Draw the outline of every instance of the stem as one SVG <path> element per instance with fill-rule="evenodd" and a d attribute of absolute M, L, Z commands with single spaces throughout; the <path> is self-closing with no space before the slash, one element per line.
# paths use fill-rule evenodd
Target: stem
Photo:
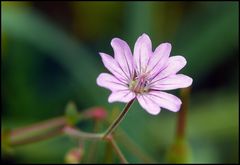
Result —
<path fill-rule="evenodd" d="M 90 144 L 89 148 L 88 157 L 87 156 L 87 161 L 91 163 L 92 159 L 93 161 L 96 154 L 97 144 L 97 143 L 98 142 L 94 141 Z M 94 125 L 93 132 L 97 132 L 99 129 L 99 123 L 100 125 L 99 120 L 94 119 L 96 120 L 94 120 Z"/>
<path fill-rule="evenodd" d="M 39 141 L 42 140 L 44 140 L 51 137 L 59 135 L 62 131 L 62 129 L 67 123 L 66 119 L 63 115 L 62 117 L 58 117 L 44 121 L 37 123 L 33 124 L 29 126 L 24 127 L 15 129 L 10 132 L 10 145 L 14 146 L 17 145 L 26 144 Z M 93 117 L 85 114 L 82 115 L 78 114 L 78 116 L 77 116 L 79 120 L 85 120 L 90 119 Z M 88 109 L 86 111 L 96 108 L 96 107 Z"/>
<path fill-rule="evenodd" d="M 112 137 L 108 139 L 111 144 L 115 150 L 117 155 L 118 155 L 121 161 L 121 163 L 127 164 L 128 162 L 122 153 L 120 149 L 113 138 Z"/>
<path fill-rule="evenodd" d="M 60 134 L 63 132 L 71 136 L 83 139 L 102 140 L 106 140 L 110 141 L 118 156 L 119 156 L 122 163 L 128 163 L 116 143 L 113 139 L 111 135 L 112 133 L 117 127 L 123 119 L 133 103 L 135 99 L 134 97 L 124 108 L 124 109 L 117 118 L 108 128 L 105 132 L 106 133 L 88 133 L 80 131 L 68 126 L 64 126 L 68 124 L 67 123 L 65 117 L 60 117 L 49 120 L 26 127 L 16 129 L 10 132 L 10 144 L 13 145 L 18 145 L 30 143 L 49 138 L 50 137 Z M 84 119 L 84 117 L 78 116 L 78 118 Z"/>
<path fill-rule="evenodd" d="M 47 132 L 44 134 L 42 134 L 26 138 L 25 138 L 21 140 L 14 140 L 16 141 L 12 140 L 11 142 L 11 145 L 14 146 L 22 145 L 31 143 L 36 142 L 38 142 L 49 138 L 52 137 L 59 135 L 63 132 L 62 131 L 61 129 L 58 129 L 54 130 Z"/>
<path fill-rule="evenodd" d="M 102 139 L 103 135 L 104 134 L 94 133 L 88 133 L 78 130 L 74 129 L 76 128 L 69 127 L 65 127 L 63 130 L 63 132 L 73 137 L 85 139 L 100 140 Z"/>
<path fill-rule="evenodd" d="M 122 143 L 125 147 L 127 149 L 134 155 L 139 158 L 142 162 L 149 163 L 156 163 L 156 161 L 152 158 L 136 144 L 137 143 L 133 141 L 127 134 L 124 130 L 120 129 L 117 131 L 120 133 L 115 135 L 119 138 L 117 140 Z"/>
<path fill-rule="evenodd" d="M 131 100 L 124 108 L 124 109 L 117 118 L 109 127 L 106 131 L 103 136 L 103 138 L 105 138 L 113 132 L 117 127 L 123 119 L 133 103 L 135 99 L 135 98 Z"/>
<path fill-rule="evenodd" d="M 187 115 L 189 100 L 190 88 L 184 88 L 183 90 L 182 88 L 180 92 L 182 100 L 182 105 L 179 113 L 178 114 L 177 129 L 177 133 L 176 131 L 177 138 L 184 138 L 186 130 L 186 123 Z"/>
<path fill-rule="evenodd" d="M 104 152 L 105 153 L 103 159 L 102 163 L 106 164 L 113 163 L 113 161 L 115 157 L 114 156 L 116 155 L 113 155 L 114 151 L 112 150 L 114 150 L 111 143 L 109 141 L 106 145 Z"/>
<path fill-rule="evenodd" d="M 65 117 L 58 117 L 56 118 L 42 122 L 25 127 L 16 129 L 10 132 L 10 145 L 15 146 L 17 145 L 26 144 L 43 140 L 47 139 L 47 138 L 55 136 L 60 134 L 62 128 L 66 122 L 64 118 Z"/>
<path fill-rule="evenodd" d="M 84 139 L 99 140 L 105 140 L 109 141 L 112 146 L 116 152 L 116 153 L 119 157 L 122 163 L 128 163 L 126 159 L 122 153 L 120 149 L 114 140 L 112 136 L 107 136 L 107 138 L 103 138 L 103 134 L 95 133 L 89 133 L 83 132 L 71 127 L 65 127 L 63 130 L 65 133 L 73 137 Z"/>
<path fill-rule="evenodd" d="M 11 136 L 18 136 L 29 133 L 30 132 L 38 131 L 42 131 L 48 129 L 53 129 L 60 126 L 63 126 L 66 122 L 64 117 L 58 117 L 51 119 L 38 123 L 30 125 L 30 126 L 19 128 L 16 129 L 11 132 Z"/>

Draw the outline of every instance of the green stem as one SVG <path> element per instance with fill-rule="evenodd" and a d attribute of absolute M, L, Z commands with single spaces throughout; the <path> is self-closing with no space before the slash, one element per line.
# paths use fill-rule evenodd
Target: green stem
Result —
<path fill-rule="evenodd" d="M 9 142 L 11 146 L 21 145 L 22 144 L 26 144 L 39 141 L 44 140 L 51 137 L 59 135 L 61 133 L 64 126 L 67 125 L 66 117 L 62 116 L 63 117 L 58 117 L 44 121 L 24 127 L 15 129 L 10 132 L 10 142 Z M 77 117 L 80 120 L 86 120 L 92 118 L 91 116 L 83 114 L 83 115 L 78 114 Z M 86 111 L 89 110 L 91 109 L 87 109 Z"/>
<path fill-rule="evenodd" d="M 65 118 L 63 117 L 59 117 L 57 118 L 56 118 L 42 122 L 25 127 L 16 129 L 10 132 L 10 145 L 13 146 L 19 145 L 26 144 L 43 140 L 47 139 L 47 138 L 59 135 L 61 132 L 61 130 L 66 123 Z"/>
<path fill-rule="evenodd" d="M 98 144 L 96 141 L 94 141 L 90 144 L 89 149 L 87 161 L 91 163 L 92 160 L 94 160 L 96 153 L 97 149 L 96 151 Z M 93 132 L 97 132 L 99 129 L 99 123 L 100 125 L 99 120 L 94 120 L 94 127 Z"/>
<path fill-rule="evenodd" d="M 20 128 L 18 128 L 12 131 L 11 134 L 13 136 L 18 136 L 29 133 L 29 132 L 40 131 L 48 129 L 53 129 L 60 126 L 63 126 L 66 122 L 64 117 L 55 117 L 57 118 L 50 119 L 39 123 L 33 124 L 29 126 Z"/>
<path fill-rule="evenodd" d="M 18 145 L 25 144 L 38 141 L 41 140 L 57 135 L 63 132 L 71 136 L 83 139 L 102 140 L 109 140 L 119 157 L 122 163 L 128 163 L 119 148 L 116 143 L 113 139 L 112 136 L 110 136 L 120 123 L 123 119 L 133 103 L 135 99 L 132 99 L 124 108 L 124 109 L 114 122 L 113 122 L 105 132 L 106 133 L 88 133 L 80 131 L 68 126 L 66 126 L 67 124 L 65 117 L 61 117 L 53 119 L 39 123 L 27 127 L 21 128 L 15 130 L 10 133 L 10 144 L 13 145 Z"/>
<path fill-rule="evenodd" d="M 116 153 L 119 157 L 122 163 L 128 163 L 126 159 L 122 153 L 120 149 L 116 143 L 112 136 L 107 136 L 107 138 L 103 138 L 103 135 L 105 134 L 93 133 L 89 133 L 83 132 L 74 128 L 70 127 L 66 127 L 63 129 L 63 133 L 64 132 L 72 137 L 74 137 L 82 139 L 100 140 L 105 140 L 109 141 L 112 146 L 116 152 Z"/>
<path fill-rule="evenodd" d="M 133 141 L 124 130 L 120 129 L 118 131 L 119 134 L 116 134 L 117 140 L 123 144 L 126 149 L 130 151 L 130 153 L 131 153 L 137 157 L 144 163 L 144 162 L 147 163 L 156 163 L 156 161 L 152 158 L 136 144 L 137 143 Z"/>
<path fill-rule="evenodd" d="M 182 99 L 182 105 L 180 110 L 178 113 L 177 130 L 176 133 L 177 138 L 184 138 L 186 133 L 186 126 L 187 114 L 189 101 L 190 87 L 189 88 L 185 88 L 180 90 L 180 94 Z"/>
<path fill-rule="evenodd" d="M 35 142 L 37 142 L 48 139 L 48 138 L 60 135 L 62 132 L 62 130 L 60 129 L 55 129 L 57 130 L 52 130 L 48 132 L 42 133 L 41 134 L 30 137 L 31 136 L 27 137 L 24 137 L 26 138 L 16 140 L 12 140 L 10 145 L 13 146 L 23 145 Z"/>
<path fill-rule="evenodd" d="M 123 119 L 133 103 L 135 99 L 132 99 L 124 108 L 124 109 L 114 122 L 112 123 L 106 131 L 103 136 L 103 138 L 105 138 L 110 135 L 112 134 L 112 133 L 117 127 Z"/>
<path fill-rule="evenodd" d="M 128 162 L 122 153 L 120 149 L 114 139 L 112 137 L 108 139 L 112 146 L 116 152 L 117 155 L 119 156 L 121 163 L 127 164 Z"/>
<path fill-rule="evenodd" d="M 63 132 L 73 137 L 85 139 L 100 140 L 102 139 L 103 135 L 102 133 L 89 133 L 81 131 L 71 127 L 65 127 L 63 130 Z"/>

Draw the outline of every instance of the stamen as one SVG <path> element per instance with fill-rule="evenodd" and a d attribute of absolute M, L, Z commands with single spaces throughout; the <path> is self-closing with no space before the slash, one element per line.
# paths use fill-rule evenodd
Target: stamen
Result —
<path fill-rule="evenodd" d="M 135 80 L 132 80 L 129 84 L 129 89 L 136 93 L 141 93 L 141 94 L 149 91 L 149 87 L 148 86 L 149 82 L 147 78 L 146 79 L 146 75 L 142 75 L 140 76 L 135 78 Z"/>

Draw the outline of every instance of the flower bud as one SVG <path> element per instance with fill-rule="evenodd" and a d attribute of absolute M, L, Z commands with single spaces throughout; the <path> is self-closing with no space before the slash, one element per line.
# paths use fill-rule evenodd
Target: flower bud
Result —
<path fill-rule="evenodd" d="M 74 148 L 69 151 L 68 152 L 65 156 L 65 163 L 74 164 L 80 163 L 80 162 L 82 159 L 83 153 L 83 149 L 79 148 Z"/>
<path fill-rule="evenodd" d="M 94 119 L 98 120 L 102 120 L 106 118 L 107 117 L 107 113 L 105 109 L 101 107 L 95 107 L 90 109 L 88 110 L 87 110 L 85 115 Z"/>

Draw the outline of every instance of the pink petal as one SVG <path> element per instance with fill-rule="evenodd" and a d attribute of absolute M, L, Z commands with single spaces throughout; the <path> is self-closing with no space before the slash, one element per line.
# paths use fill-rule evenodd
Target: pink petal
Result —
<path fill-rule="evenodd" d="M 157 74 L 158 74 L 161 69 L 167 64 L 168 60 L 171 50 L 171 44 L 169 43 L 163 43 L 159 45 L 154 52 L 152 57 L 151 58 L 149 62 L 148 68 L 148 72 L 149 71 L 151 76 L 149 77 L 151 78 L 155 76 Z"/>
<path fill-rule="evenodd" d="M 189 87 L 192 83 L 193 79 L 185 75 L 181 74 L 176 74 L 178 75 L 172 75 L 158 81 L 154 81 L 150 82 L 150 88 L 154 90 L 170 90 L 174 89 L 183 88 Z"/>
<path fill-rule="evenodd" d="M 141 95 L 138 95 L 137 98 L 139 102 L 143 109 L 144 109 L 149 113 L 153 115 L 156 115 L 161 112 L 159 111 L 161 110 L 159 106 L 160 105 L 158 105 L 149 97 L 147 96 L 149 95 L 144 95 L 145 94 Z"/>
<path fill-rule="evenodd" d="M 174 56 L 169 58 L 167 63 L 166 68 L 165 68 L 159 73 L 158 74 L 152 81 L 157 81 L 162 79 L 170 75 L 175 74 L 183 68 L 186 64 L 187 63 L 185 58 L 182 56 Z"/>
<path fill-rule="evenodd" d="M 127 90 L 128 88 L 128 86 L 122 82 L 120 81 L 115 77 L 110 74 L 106 73 L 102 73 L 98 76 L 97 80 L 97 84 L 102 87 L 109 89 L 112 91 L 123 90 Z"/>
<path fill-rule="evenodd" d="M 126 103 L 130 101 L 135 97 L 135 93 L 131 92 L 133 91 L 127 90 L 118 90 L 120 91 L 116 91 L 112 92 L 108 99 L 109 104 L 110 103 L 115 102 L 122 102 Z"/>
<path fill-rule="evenodd" d="M 101 55 L 104 66 L 114 75 L 119 79 L 124 82 L 127 83 L 128 83 L 129 79 L 128 77 L 123 71 L 117 63 L 111 56 L 104 53 L 98 53 Z"/>
<path fill-rule="evenodd" d="M 165 93 L 167 92 L 155 91 L 151 91 L 147 94 L 150 95 L 151 99 L 155 101 L 154 102 L 158 104 L 159 106 L 169 110 L 175 112 L 179 111 L 180 108 L 182 103 L 180 99 L 177 97 L 171 94 Z"/>
<path fill-rule="evenodd" d="M 134 56 L 133 54 L 134 63 L 137 74 L 140 74 L 146 72 L 147 66 L 149 59 L 152 55 L 152 44 L 150 39 L 148 35 L 146 34 L 144 34 L 138 38 L 135 44 L 134 49 Z"/>
<path fill-rule="evenodd" d="M 115 59 L 119 64 L 120 66 L 123 70 L 128 76 L 129 79 L 133 76 L 134 72 L 133 61 L 133 57 L 130 49 L 127 43 L 124 41 L 118 38 L 114 38 L 113 40 L 112 38 L 111 44 L 114 50 L 114 53 Z"/>

